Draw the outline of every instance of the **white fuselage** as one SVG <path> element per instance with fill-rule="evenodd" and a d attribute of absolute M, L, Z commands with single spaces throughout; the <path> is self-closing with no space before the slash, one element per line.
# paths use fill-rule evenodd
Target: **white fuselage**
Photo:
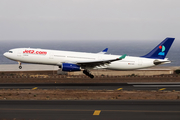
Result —
<path fill-rule="evenodd" d="M 16 49 L 12 49 L 8 52 L 4 53 L 4 57 L 5 56 L 10 59 L 15 61 L 27 63 L 40 64 L 52 65 L 56 65 L 60 66 L 63 63 L 69 63 L 85 61 L 91 61 L 102 60 L 115 59 L 120 57 L 121 55 L 100 54 L 94 53 L 79 52 L 67 51 L 50 50 L 46 49 L 42 49 L 26 48 L 18 48 Z M 126 56 L 125 59 L 119 60 L 120 61 L 115 61 L 109 64 L 104 66 L 96 67 L 97 68 L 101 68 L 117 70 L 130 70 L 144 68 L 155 66 L 154 61 L 157 59 L 152 59 L 141 57 L 136 57 Z"/>

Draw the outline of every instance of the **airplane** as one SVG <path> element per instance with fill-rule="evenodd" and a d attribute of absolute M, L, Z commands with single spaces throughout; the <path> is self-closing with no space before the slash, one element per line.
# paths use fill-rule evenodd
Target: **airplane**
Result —
<path fill-rule="evenodd" d="M 151 51 L 147 54 L 143 56 L 138 57 L 123 55 L 118 55 L 104 54 L 107 52 L 108 48 L 98 53 L 75 52 L 73 51 L 62 51 L 45 49 L 29 48 L 21 48 L 11 49 L 3 54 L 5 57 L 11 60 L 17 61 L 19 64 L 19 69 L 21 69 L 22 68 L 21 63 L 31 63 L 36 64 L 55 65 L 60 67 L 62 71 L 71 72 L 79 71 L 83 71 L 83 73 L 91 78 L 94 78 L 94 75 L 91 74 L 90 69 L 100 69 L 121 70 L 132 70 L 151 67 L 154 66 L 167 63 L 171 63 L 171 61 L 166 58 L 165 58 L 175 38 L 166 38 L 158 45 Z"/>

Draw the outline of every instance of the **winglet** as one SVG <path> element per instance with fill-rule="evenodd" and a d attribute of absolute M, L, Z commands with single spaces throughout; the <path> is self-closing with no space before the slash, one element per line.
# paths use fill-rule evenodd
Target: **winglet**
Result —
<path fill-rule="evenodd" d="M 103 54 L 107 53 L 108 49 L 107 47 L 106 49 L 105 49 L 102 51 L 97 54 Z"/>
<path fill-rule="evenodd" d="M 125 54 L 120 57 L 118 58 L 120 59 L 124 59 L 126 56 L 126 54 Z"/>
<path fill-rule="evenodd" d="M 102 51 L 103 52 L 107 52 L 108 50 L 108 48 L 107 48 Z"/>

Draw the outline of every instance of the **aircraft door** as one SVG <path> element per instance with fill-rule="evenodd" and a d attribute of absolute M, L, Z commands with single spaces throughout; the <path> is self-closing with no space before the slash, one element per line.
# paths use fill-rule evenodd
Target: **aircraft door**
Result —
<path fill-rule="evenodd" d="M 17 54 L 18 57 L 22 57 L 22 51 L 20 49 Z"/>
<path fill-rule="evenodd" d="M 49 54 L 49 59 L 54 59 L 54 54 L 55 53 L 51 52 Z"/>
<path fill-rule="evenodd" d="M 142 66 L 143 61 L 140 59 L 138 61 L 138 65 L 141 66 Z"/>

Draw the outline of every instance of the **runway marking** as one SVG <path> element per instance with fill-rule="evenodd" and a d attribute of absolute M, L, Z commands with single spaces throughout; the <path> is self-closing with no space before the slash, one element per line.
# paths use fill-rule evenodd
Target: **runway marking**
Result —
<path fill-rule="evenodd" d="M 122 90 L 124 88 L 119 88 L 116 90 Z"/>
<path fill-rule="evenodd" d="M 38 89 L 38 87 L 34 87 L 34 88 L 31 89 L 34 90 Z"/>
<path fill-rule="evenodd" d="M 142 112 L 147 113 L 180 113 L 180 111 L 155 111 L 151 110 L 153 111 L 149 110 L 104 110 L 102 111 L 109 112 L 136 112 L 134 113 L 138 112 L 137 113 L 139 112 L 144 113 Z"/>
<path fill-rule="evenodd" d="M 73 112 L 74 111 L 78 112 L 76 111 L 85 112 L 92 111 L 94 110 L 82 109 L 83 110 L 79 109 L 80 110 L 76 109 L 22 109 L 8 108 L 0 108 L 0 110 L 7 111 L 68 111 L 66 112 L 71 111 Z M 95 110 L 94 113 L 96 112 L 96 114 L 99 113 L 99 115 L 101 111 L 108 112 L 131 112 L 140 113 L 138 112 L 145 113 L 180 113 L 180 111 L 160 111 L 146 110 Z"/>
<path fill-rule="evenodd" d="M 133 87 L 144 87 L 142 88 L 147 87 L 180 87 L 180 85 L 133 85 Z"/>
<path fill-rule="evenodd" d="M 160 88 L 162 89 L 158 89 L 161 91 L 165 90 L 167 88 Z"/>
<path fill-rule="evenodd" d="M 102 110 L 95 110 L 93 114 L 94 115 L 99 115 L 101 111 Z"/>

